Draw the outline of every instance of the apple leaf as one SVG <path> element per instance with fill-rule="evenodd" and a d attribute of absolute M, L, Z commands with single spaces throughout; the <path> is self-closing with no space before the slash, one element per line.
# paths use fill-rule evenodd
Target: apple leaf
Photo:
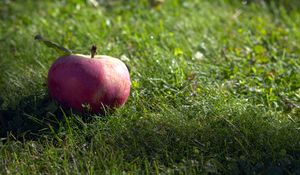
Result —
<path fill-rule="evenodd" d="M 61 53 L 62 52 L 64 53 L 62 54 L 68 55 L 72 54 L 72 51 L 62 46 L 58 45 L 58 44 L 44 38 L 40 35 L 37 35 L 34 37 L 36 41 L 37 40 L 43 42 L 46 46 L 50 48 L 54 48 L 57 51 Z"/>

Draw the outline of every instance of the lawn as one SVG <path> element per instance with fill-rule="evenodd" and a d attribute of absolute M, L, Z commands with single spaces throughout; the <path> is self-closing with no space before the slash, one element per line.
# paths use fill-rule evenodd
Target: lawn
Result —
<path fill-rule="evenodd" d="M 145 0 L 113 1 L 80 0 L 56 1 L 5 0 L 0 3 L 0 174 L 276 174 L 300 174 L 300 11 L 300 2 L 285 0 L 280 1 L 192 0 L 166 0 L 162 4 L 154 5 Z M 46 81 L 48 69 L 60 54 L 33 39 L 37 33 L 70 49 L 76 53 L 89 54 L 90 47 L 95 43 L 98 47 L 98 53 L 117 57 L 123 60 L 131 68 L 131 93 L 126 105 L 115 111 L 108 110 L 102 115 L 81 114 L 75 111 L 61 108 L 58 103 L 48 97 Z"/>

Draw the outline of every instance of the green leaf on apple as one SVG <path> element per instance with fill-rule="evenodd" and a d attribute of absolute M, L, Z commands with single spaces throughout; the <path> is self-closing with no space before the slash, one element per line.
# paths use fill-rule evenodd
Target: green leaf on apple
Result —
<path fill-rule="evenodd" d="M 72 51 L 62 46 L 61 46 L 58 44 L 46 39 L 40 35 L 39 34 L 35 36 L 34 39 L 42 42 L 48 47 L 51 48 L 53 48 L 60 53 L 63 53 L 64 55 L 68 55 L 72 54 Z"/>

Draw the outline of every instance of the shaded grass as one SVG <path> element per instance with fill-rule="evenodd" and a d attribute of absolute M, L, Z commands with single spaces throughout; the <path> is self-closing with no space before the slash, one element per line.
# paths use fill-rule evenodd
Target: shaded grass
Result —
<path fill-rule="evenodd" d="M 150 7 L 146 1 L 137 1 L 101 3 L 96 7 L 85 1 L 55 2 L 47 1 L 37 2 L 26 1 L 22 2 L 1 2 L 0 9 L 1 16 L 0 31 L 1 62 L 0 95 L 4 102 L 1 108 L 1 136 L 12 133 L 2 139 L 0 150 L 1 157 L 0 172 L 9 174 L 70 173 L 84 172 L 89 174 L 154 173 L 183 173 L 187 174 L 214 173 L 239 174 L 280 172 L 285 173 L 299 173 L 300 140 L 299 131 L 299 106 L 300 102 L 299 87 L 299 45 L 300 35 L 298 31 L 299 15 L 298 11 L 287 11 L 285 7 L 279 5 L 270 10 L 269 6 L 264 6 L 254 3 L 243 5 L 237 1 L 230 4 L 225 1 L 212 2 L 204 1 L 167 1 L 158 9 Z M 94 42 L 98 45 L 99 53 L 130 59 L 125 62 L 131 66 L 132 90 L 128 104 L 113 113 L 109 112 L 103 116 L 86 116 L 63 110 L 48 98 L 45 83 L 48 68 L 58 55 L 54 52 L 34 42 L 33 36 L 39 33 L 54 40 L 77 52 L 88 53 L 88 49 Z"/>

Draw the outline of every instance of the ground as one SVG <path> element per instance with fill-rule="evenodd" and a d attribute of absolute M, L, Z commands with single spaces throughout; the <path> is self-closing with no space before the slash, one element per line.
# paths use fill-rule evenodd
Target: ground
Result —
<path fill-rule="evenodd" d="M 6 0 L 0 2 L 0 126 L 0 174 L 105 174 L 250 174 L 300 174 L 300 36 L 299 27 L 300 21 L 299 2 L 286 0 L 278 1 L 244 1 L 166 0 L 162 4 L 145 1 L 97 1 L 93 0 L 47 1 L 14 1 Z M 130 66 L 132 83 L 131 94 L 125 106 L 115 111 L 108 110 L 102 115 L 79 114 L 75 111 L 64 109 L 48 97 L 46 82 L 48 68 L 60 54 L 33 39 L 37 33 L 72 50 L 76 53 L 88 54 L 90 47 L 95 43 L 98 47 L 98 54 L 105 54 L 120 58 Z"/>

